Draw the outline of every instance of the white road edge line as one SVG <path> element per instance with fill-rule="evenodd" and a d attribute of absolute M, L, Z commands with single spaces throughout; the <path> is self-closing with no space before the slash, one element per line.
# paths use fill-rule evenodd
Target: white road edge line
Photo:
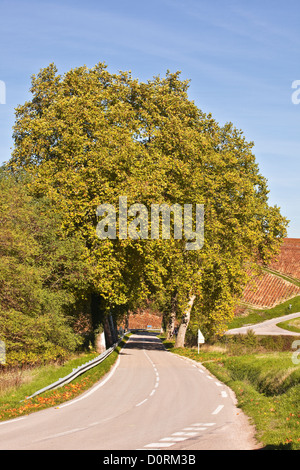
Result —
<path fill-rule="evenodd" d="M 57 407 L 59 409 L 61 409 L 67 406 L 69 406 L 90 396 L 91 395 L 105 384 L 112 377 L 120 363 L 120 356 L 118 356 L 117 360 L 111 371 L 109 373 L 104 380 L 103 380 L 97 385 L 91 388 L 88 392 L 81 396 L 71 401 Z"/>
<path fill-rule="evenodd" d="M 18 418 L 17 418 L 1 422 L 0 421 L 0 425 L 8 424 L 12 423 L 25 419 L 25 417 L 20 417 Z"/>

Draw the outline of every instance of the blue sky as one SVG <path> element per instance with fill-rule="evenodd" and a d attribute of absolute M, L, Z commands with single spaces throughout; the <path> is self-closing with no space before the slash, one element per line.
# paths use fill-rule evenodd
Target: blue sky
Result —
<path fill-rule="evenodd" d="M 30 99 L 31 76 L 53 61 L 61 74 L 82 64 L 92 68 L 97 62 L 105 62 L 110 72 L 131 70 L 133 76 L 144 82 L 156 75 L 164 76 L 168 68 L 172 73 L 180 69 L 183 79 L 190 79 L 189 97 L 206 113 L 210 112 L 221 125 L 230 120 L 238 129 L 242 129 L 247 140 L 255 143 L 254 151 L 261 172 L 268 180 L 270 205 L 279 205 L 283 214 L 290 220 L 289 237 L 300 238 L 299 190 L 300 186 L 300 104 L 292 103 L 292 83 L 300 78 L 300 4 L 298 0 L 251 0 L 154 0 L 147 2 L 142 0 L 72 1 L 0 0 L 0 32 L 1 46 L 0 79 L 6 86 L 6 103 L 0 105 L 0 164 L 10 158 L 15 107 Z"/>

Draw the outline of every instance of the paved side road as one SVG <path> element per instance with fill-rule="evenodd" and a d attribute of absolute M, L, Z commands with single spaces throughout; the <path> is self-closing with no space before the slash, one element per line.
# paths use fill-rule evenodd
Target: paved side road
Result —
<path fill-rule="evenodd" d="M 236 407 L 235 398 L 232 391 L 214 377 L 200 364 L 177 356 L 165 350 L 160 340 L 151 333 L 133 334 L 119 356 L 117 363 L 105 377 L 87 392 L 75 399 L 57 407 L 41 411 L 12 421 L 0 422 L 0 449 L 83 450 L 155 450 L 200 450 L 204 449 L 217 450 L 244 450 L 255 449 L 258 445 L 254 439 L 254 430 L 250 425 L 245 415 Z"/>
<path fill-rule="evenodd" d="M 260 335 L 281 335 L 300 336 L 300 333 L 297 333 L 286 330 L 277 326 L 278 323 L 299 317 L 300 317 L 300 313 L 289 314 L 284 316 L 275 318 L 253 325 L 249 325 L 242 327 L 228 330 L 225 334 L 246 334 L 251 329 L 255 334 Z"/>

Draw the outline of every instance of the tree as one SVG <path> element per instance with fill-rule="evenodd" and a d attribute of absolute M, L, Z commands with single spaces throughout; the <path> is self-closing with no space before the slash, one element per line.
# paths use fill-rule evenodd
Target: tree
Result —
<path fill-rule="evenodd" d="M 182 328 L 186 331 L 190 315 L 199 310 L 202 320 L 210 332 L 222 331 L 233 314 L 233 306 L 246 280 L 249 266 L 259 258 L 265 262 L 278 248 L 285 233 L 286 221 L 277 208 L 268 205 L 266 180 L 260 175 L 252 150 L 253 143 L 247 143 L 242 133 L 229 123 L 221 127 L 210 115 L 206 115 L 187 97 L 188 81 L 181 81 L 179 72 L 166 74 L 164 78 L 156 77 L 146 83 L 133 79 L 129 73 L 110 74 L 103 63 L 99 63 L 94 68 L 80 67 L 60 76 L 52 63 L 32 78 L 32 100 L 17 108 L 14 130 L 15 147 L 9 165 L 14 174 L 26 170 L 31 176 L 31 190 L 35 195 L 45 194 L 64 215 L 63 228 L 67 234 L 80 233 L 89 251 L 89 259 L 93 272 L 93 291 L 101 308 L 95 317 L 95 323 L 102 321 L 108 311 L 133 308 L 148 297 L 158 297 L 165 308 L 173 303 L 172 299 L 176 294 L 177 317 L 183 316 Z M 152 204 L 193 204 L 205 204 L 205 243 L 202 249 L 186 251 L 185 239 L 176 239 L 173 232 L 170 240 L 134 240 L 121 238 L 98 240 L 95 228 L 97 223 L 96 208 L 105 202 L 117 207 L 120 196 L 127 196 L 128 205 L 135 203 L 144 204 L 149 211 Z M 195 295 L 192 309 L 186 307 Z M 186 336 L 180 332 L 181 344 Z"/>
<path fill-rule="evenodd" d="M 0 190 L 1 194 L 0 207 L 1 232 L 0 237 L 0 338 L 6 342 L 7 364 L 14 365 L 18 363 L 32 363 L 63 356 L 78 347 L 82 341 L 81 335 L 75 333 L 73 326 L 76 322 L 79 312 L 78 308 L 89 287 L 89 267 L 86 261 L 87 255 L 85 246 L 76 233 L 72 238 L 67 238 L 61 230 L 62 215 L 53 210 L 51 203 L 45 197 L 37 199 L 28 194 L 25 183 L 28 183 L 28 177 L 23 176 L 17 181 L 2 167 L 0 175 Z"/>

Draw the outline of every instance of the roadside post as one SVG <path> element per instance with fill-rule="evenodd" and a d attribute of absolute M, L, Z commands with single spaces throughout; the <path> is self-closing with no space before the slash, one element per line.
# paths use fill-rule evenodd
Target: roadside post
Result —
<path fill-rule="evenodd" d="M 201 331 L 200 330 L 199 328 L 198 330 L 198 342 L 197 340 L 198 346 L 198 355 L 199 353 L 199 346 L 200 344 L 204 344 L 205 343 L 205 339 Z"/>

